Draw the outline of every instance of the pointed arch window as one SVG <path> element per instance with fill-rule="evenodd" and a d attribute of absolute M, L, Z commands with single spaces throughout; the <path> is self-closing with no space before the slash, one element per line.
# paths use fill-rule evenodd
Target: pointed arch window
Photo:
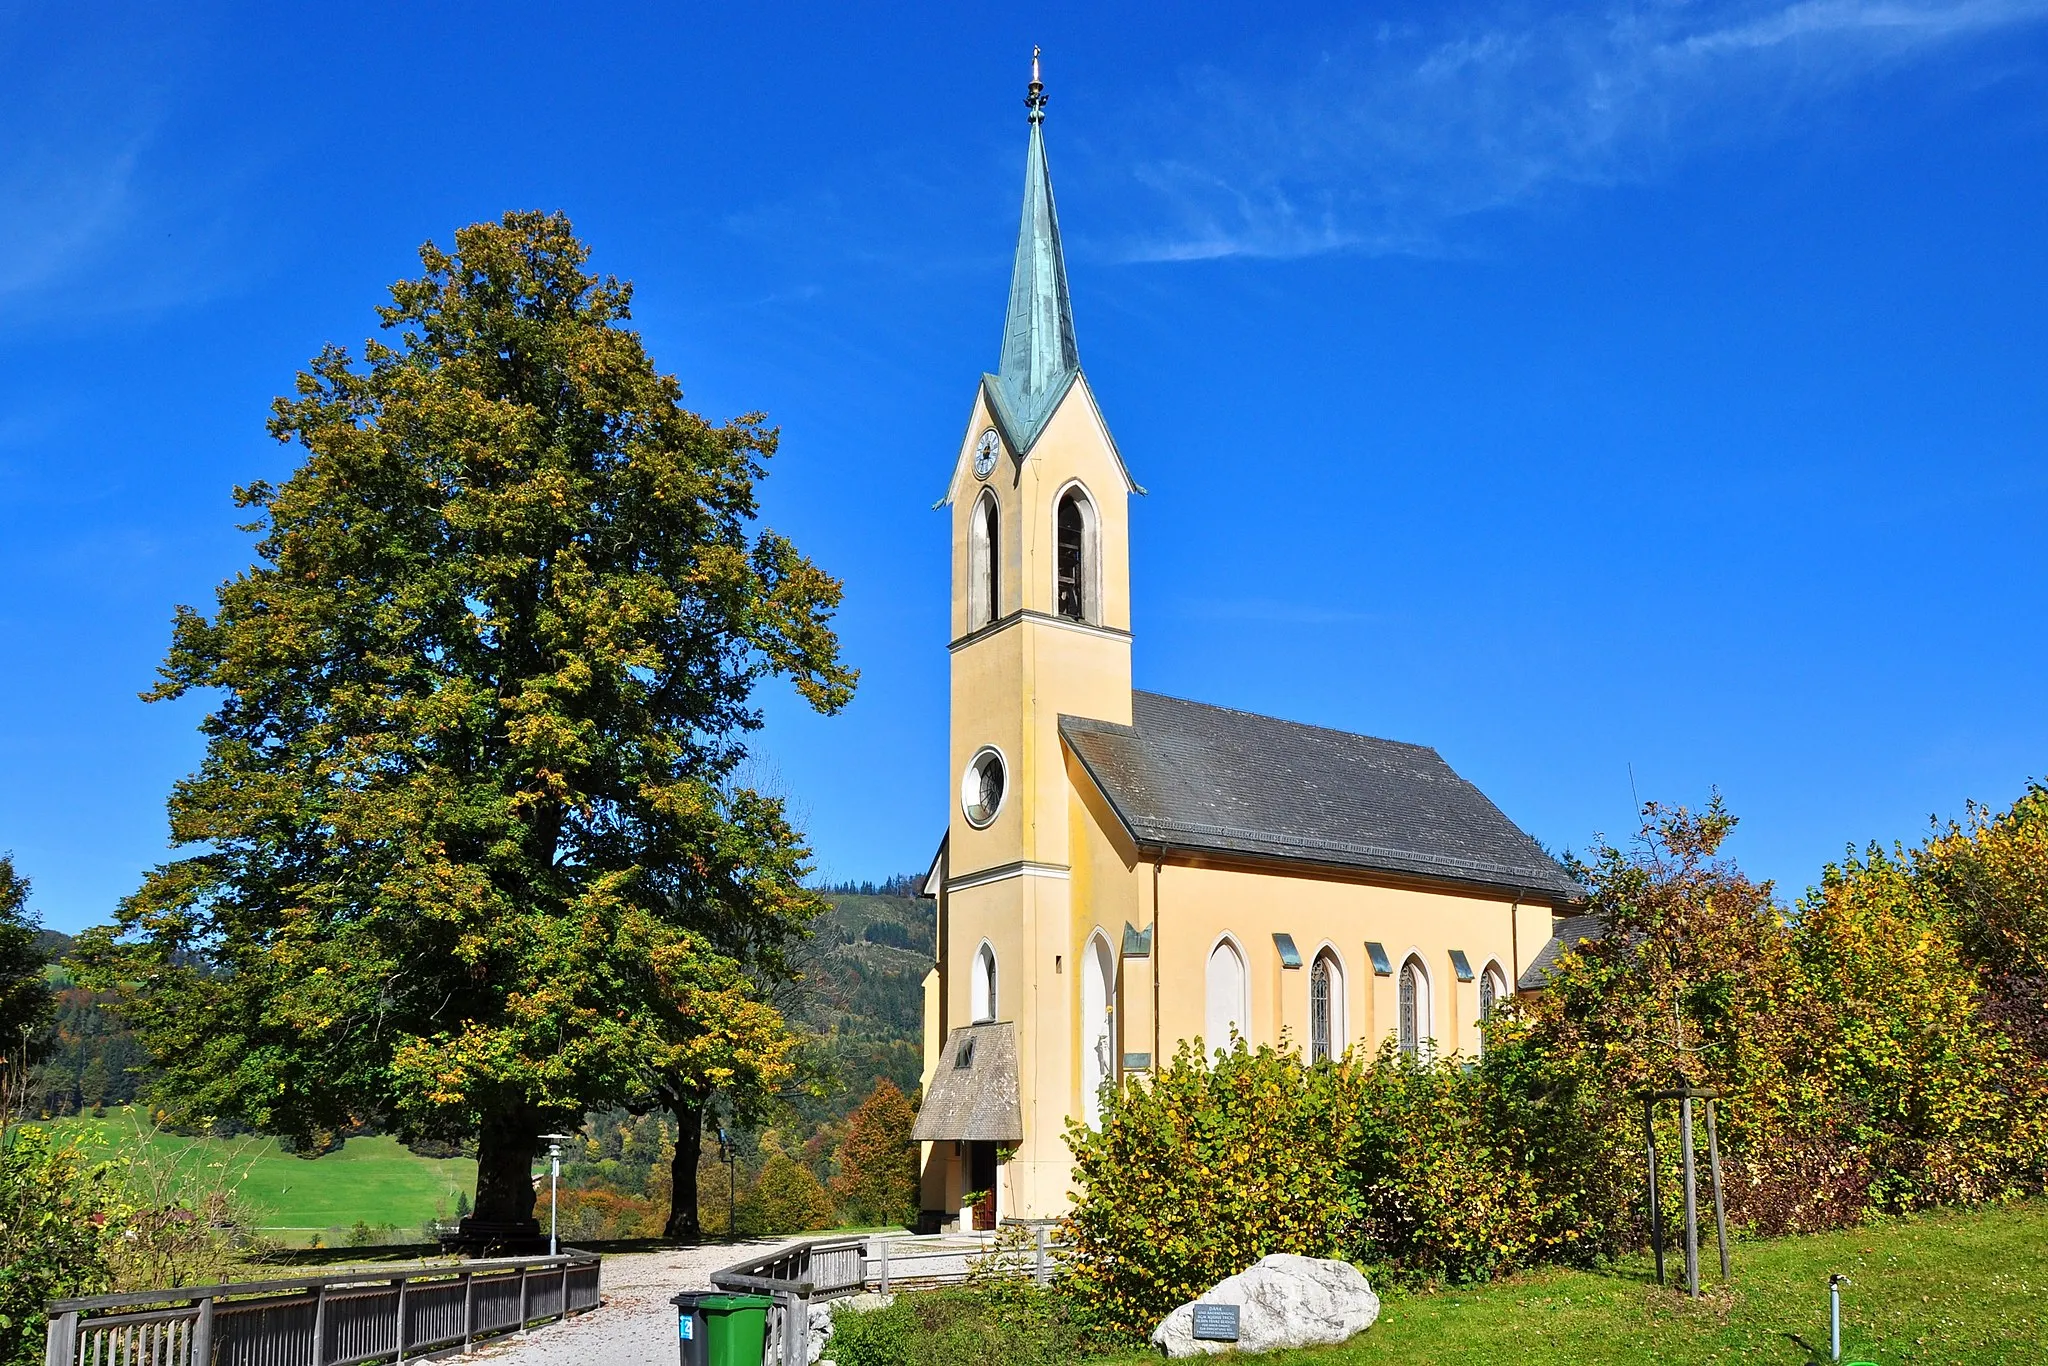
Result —
<path fill-rule="evenodd" d="M 1486 1027 L 1500 1003 L 1507 998 L 1508 990 L 1505 975 L 1497 963 L 1488 963 L 1479 980 L 1480 1048 L 1483 1054 L 1485 1046 Z"/>
<path fill-rule="evenodd" d="M 1345 1035 L 1342 1017 L 1344 991 L 1342 969 L 1331 951 L 1325 950 L 1315 959 L 1310 976 L 1310 1042 L 1312 1063 L 1330 1061 L 1341 1053 Z"/>
<path fill-rule="evenodd" d="M 990 1022 L 996 1020 L 997 1002 L 997 966 L 995 953 L 991 945 L 984 940 L 975 958 L 970 986 L 970 1001 L 973 1023 Z"/>
<path fill-rule="evenodd" d="M 1244 960 L 1234 943 L 1227 939 L 1217 942 L 1210 955 L 1206 974 L 1205 1047 L 1211 1052 L 1230 1050 L 1233 1031 L 1242 1037 L 1246 1032 L 1246 972 Z"/>
<path fill-rule="evenodd" d="M 1116 1076 L 1114 1013 L 1115 985 L 1115 963 L 1107 939 L 1098 932 L 1090 941 L 1083 960 L 1082 1003 L 1082 1099 L 1084 1120 L 1091 1128 L 1100 1124 L 1102 1086 L 1114 1083 Z"/>
<path fill-rule="evenodd" d="M 995 621 L 1000 611 L 1000 542 L 999 511 L 993 490 L 984 490 L 974 509 L 970 525 L 969 568 L 969 630 L 981 629 Z"/>
<path fill-rule="evenodd" d="M 1080 487 L 1071 487 L 1060 497 L 1056 510 L 1056 610 L 1060 616 L 1076 621 L 1091 622 L 1098 616 L 1097 589 L 1094 581 L 1097 570 L 1095 511 L 1085 492 Z"/>
<path fill-rule="evenodd" d="M 1399 977 L 1399 1046 L 1402 1053 L 1411 1057 L 1419 1055 L 1424 1041 L 1430 1037 L 1429 1004 L 1429 984 L 1426 972 L 1418 958 L 1411 956 L 1402 964 Z"/>

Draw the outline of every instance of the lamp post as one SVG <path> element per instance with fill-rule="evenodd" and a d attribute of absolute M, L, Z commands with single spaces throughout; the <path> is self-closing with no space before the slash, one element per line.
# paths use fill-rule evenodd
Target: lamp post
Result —
<path fill-rule="evenodd" d="M 549 1133 L 540 1136 L 549 1142 L 550 1178 L 550 1256 L 559 1255 L 558 1230 L 559 1213 L 558 1208 L 559 1180 L 561 1167 L 562 1143 L 569 1141 L 570 1135 Z"/>
<path fill-rule="evenodd" d="M 736 1151 L 725 1127 L 721 1124 L 716 1130 L 720 1153 L 720 1159 L 728 1165 L 729 1175 L 728 1231 L 728 1242 L 735 1242 L 737 1237 L 736 1222 Z"/>

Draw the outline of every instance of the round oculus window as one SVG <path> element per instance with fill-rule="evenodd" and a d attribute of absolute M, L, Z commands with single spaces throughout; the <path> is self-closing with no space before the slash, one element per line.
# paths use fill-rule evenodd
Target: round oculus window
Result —
<path fill-rule="evenodd" d="M 1006 776 L 1002 756 L 994 748 L 983 748 L 971 759 L 963 775 L 961 794 L 963 811 L 969 823 L 976 828 L 983 828 L 991 824 L 1000 809 L 1005 791 Z"/>

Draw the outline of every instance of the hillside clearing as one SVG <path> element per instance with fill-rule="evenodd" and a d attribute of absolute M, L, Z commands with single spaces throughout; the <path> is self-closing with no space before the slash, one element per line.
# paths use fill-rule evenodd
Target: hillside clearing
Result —
<path fill-rule="evenodd" d="M 308 1160 L 285 1152 L 274 1139 L 250 1136 L 226 1139 L 185 1137 L 150 1130 L 135 1109 L 109 1110 L 105 1118 L 73 1117 L 48 1122 L 57 1132 L 86 1134 L 108 1152 L 184 1173 L 217 1171 L 248 1205 L 259 1229 L 268 1237 L 287 1244 L 303 1244 L 315 1233 L 331 1244 L 335 1233 L 361 1221 L 376 1229 L 389 1226 L 397 1230 L 394 1241 L 415 1242 L 422 1238 L 421 1226 L 428 1219 L 452 1217 L 458 1196 L 474 1190 L 476 1163 L 471 1159 L 418 1157 L 389 1136 L 351 1138 L 338 1150 Z"/>

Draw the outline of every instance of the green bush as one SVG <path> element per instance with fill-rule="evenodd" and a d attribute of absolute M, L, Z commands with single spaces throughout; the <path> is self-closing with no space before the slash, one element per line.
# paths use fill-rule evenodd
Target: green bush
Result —
<path fill-rule="evenodd" d="M 835 1215 L 830 1197 L 811 1169 L 782 1151 L 771 1151 L 751 1188 L 742 1197 L 736 1215 L 741 1232 L 750 1235 L 786 1233 L 829 1227 Z"/>
<path fill-rule="evenodd" d="M 1141 1335 L 1170 1310 L 1271 1252 L 1329 1257 L 1360 1219 L 1340 1174 L 1347 1124 L 1360 1096 L 1358 1071 L 1346 1066 L 1303 1067 L 1298 1054 L 1265 1047 L 1252 1050 L 1239 1040 L 1211 1066 L 1199 1041 L 1186 1042 L 1149 1085 L 1134 1081 L 1106 1096 L 1099 1130 L 1070 1123 L 1068 1134 L 1080 1195 L 1062 1233 L 1074 1247 L 1062 1285 L 1093 1320 L 1112 1332 Z"/>
<path fill-rule="evenodd" d="M 45 1304 L 50 1299 L 104 1292 L 113 1283 L 107 1247 L 120 1223 L 120 1194 L 117 1175 L 108 1165 L 89 1160 L 78 1143 L 57 1141 L 41 1126 L 0 1130 L 0 1366 L 34 1366 L 44 1358 Z"/>
<path fill-rule="evenodd" d="M 1060 1366 L 1094 1353 L 1097 1348 L 1064 1297 L 1022 1281 L 1001 1281 L 967 1288 L 900 1294 L 891 1306 L 862 1313 L 838 1312 L 827 1354 L 841 1366 Z"/>

